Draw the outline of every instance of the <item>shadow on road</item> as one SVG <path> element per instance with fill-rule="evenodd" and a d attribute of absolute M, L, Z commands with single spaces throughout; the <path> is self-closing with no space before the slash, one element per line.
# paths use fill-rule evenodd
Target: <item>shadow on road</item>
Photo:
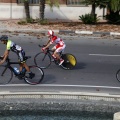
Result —
<path fill-rule="evenodd" d="M 74 69 L 74 70 L 83 69 L 86 67 L 86 64 L 81 62 L 78 62 L 75 68 Z"/>

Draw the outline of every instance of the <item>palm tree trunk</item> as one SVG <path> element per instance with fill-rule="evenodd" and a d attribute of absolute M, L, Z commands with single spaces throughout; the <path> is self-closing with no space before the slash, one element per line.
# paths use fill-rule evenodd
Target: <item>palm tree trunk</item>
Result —
<path fill-rule="evenodd" d="M 91 16 L 92 14 L 94 17 L 94 25 L 95 23 L 96 16 L 95 11 L 96 9 L 95 2 L 92 4 Z"/>
<path fill-rule="evenodd" d="M 40 0 L 39 7 L 39 12 L 40 16 L 39 14 L 41 20 L 44 20 L 44 16 L 45 6 L 45 0 Z"/>
<path fill-rule="evenodd" d="M 24 5 L 26 16 L 27 21 L 29 18 L 30 20 L 30 13 L 29 8 L 29 4 L 28 0 L 24 0 Z"/>

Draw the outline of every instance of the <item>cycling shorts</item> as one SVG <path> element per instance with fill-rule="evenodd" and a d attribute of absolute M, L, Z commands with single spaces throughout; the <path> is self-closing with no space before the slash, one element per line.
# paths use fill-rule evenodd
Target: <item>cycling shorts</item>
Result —
<path fill-rule="evenodd" d="M 62 51 L 63 52 L 66 46 L 65 44 L 62 46 L 58 47 L 54 46 L 55 52 L 57 52 L 58 53 Z"/>
<path fill-rule="evenodd" d="M 25 57 L 25 53 L 22 49 L 19 53 L 18 51 L 18 58 L 21 63 L 22 63 L 26 62 Z"/>

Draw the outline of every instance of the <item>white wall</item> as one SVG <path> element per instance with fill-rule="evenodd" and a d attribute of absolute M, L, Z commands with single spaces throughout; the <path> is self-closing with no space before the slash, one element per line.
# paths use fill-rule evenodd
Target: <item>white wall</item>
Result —
<path fill-rule="evenodd" d="M 81 7 L 83 6 L 75 7 L 70 7 L 65 5 L 61 5 L 60 8 L 58 8 L 54 7 L 52 12 L 49 7 L 49 6 L 46 5 L 45 10 L 45 18 L 50 19 L 64 19 L 75 20 L 79 20 L 79 16 L 80 16 L 84 14 L 92 12 L 91 11 L 91 6 L 85 7 L 87 6 L 83 7 L 85 6 Z M 11 19 L 9 18 L 16 19 L 20 19 L 25 18 L 24 6 L 19 5 L 12 3 L 14 4 L 3 3 L 5 4 L 0 3 L 0 19 Z M 31 17 L 34 18 L 39 18 L 39 6 L 30 6 Z M 98 16 L 102 16 L 103 14 L 103 9 L 96 8 L 96 12 Z"/>

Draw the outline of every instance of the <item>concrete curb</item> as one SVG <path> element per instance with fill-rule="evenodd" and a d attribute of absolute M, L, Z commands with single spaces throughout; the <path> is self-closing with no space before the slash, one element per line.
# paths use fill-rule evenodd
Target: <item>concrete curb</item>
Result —
<path fill-rule="evenodd" d="M 52 30 L 56 33 L 60 33 L 69 34 L 77 34 L 92 35 L 101 34 L 102 35 L 117 36 L 119 36 L 120 34 L 119 32 L 100 32 L 88 31 L 84 31 L 74 30 L 76 31 L 72 30 Z M 48 30 L 44 30 L 43 28 L 43 30 L 39 29 L 21 29 L 13 28 L 9 29 L 5 28 L 1 28 L 0 31 L 1 32 L 7 32 L 5 31 L 12 32 L 30 32 L 43 33 L 47 33 Z"/>
<path fill-rule="evenodd" d="M 9 111 L 13 110 L 14 111 L 21 110 L 28 111 L 28 110 L 35 111 L 33 110 L 42 111 L 58 111 L 56 112 L 65 111 L 63 112 L 69 111 L 74 112 L 72 111 L 84 112 L 84 111 L 88 112 L 92 113 L 91 112 L 95 113 L 95 112 L 106 115 L 107 114 L 113 114 L 120 110 L 120 105 L 119 107 L 120 101 L 120 96 L 118 95 L 111 95 L 103 93 L 100 94 L 96 93 L 84 93 L 80 92 L 80 93 L 73 92 L 73 93 L 66 92 L 68 93 L 61 92 L 63 93 L 55 92 L 16 92 L 12 93 L 8 92 L 0 92 L 0 111 Z"/>

